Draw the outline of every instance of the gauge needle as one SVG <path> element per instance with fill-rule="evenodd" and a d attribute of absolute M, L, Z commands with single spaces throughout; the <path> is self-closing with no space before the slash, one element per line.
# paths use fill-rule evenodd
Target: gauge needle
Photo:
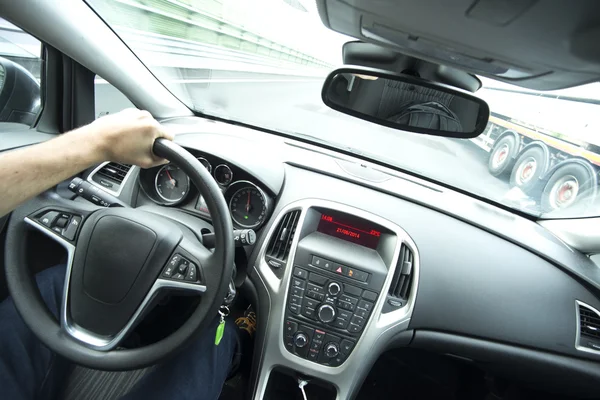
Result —
<path fill-rule="evenodd" d="M 174 187 L 176 186 L 176 182 L 172 177 L 169 172 L 168 169 L 165 169 L 166 172 L 170 180 L 170 182 L 173 186 Z"/>
<path fill-rule="evenodd" d="M 248 196 L 246 208 L 246 212 L 249 213 L 250 209 L 250 199 L 251 195 L 249 191 L 248 194 Z"/>

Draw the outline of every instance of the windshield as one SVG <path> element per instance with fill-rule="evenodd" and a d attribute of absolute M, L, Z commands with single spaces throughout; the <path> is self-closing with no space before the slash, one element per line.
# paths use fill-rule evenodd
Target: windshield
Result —
<path fill-rule="evenodd" d="M 442 138 L 399 131 L 379 126 L 330 109 L 321 101 L 321 86 L 327 74 L 342 63 L 342 44 L 353 39 L 324 28 L 313 0 L 90 0 L 91 4 L 162 82 L 189 107 L 202 113 L 327 143 L 463 190 L 536 216 L 545 218 L 600 215 L 600 202 L 597 198 L 597 168 L 600 164 L 600 140 L 597 134 L 600 123 L 600 85 L 595 84 L 554 92 L 536 92 L 482 78 L 484 86 L 476 94 L 488 102 L 491 112 L 490 122 L 484 134 L 472 140 Z"/>

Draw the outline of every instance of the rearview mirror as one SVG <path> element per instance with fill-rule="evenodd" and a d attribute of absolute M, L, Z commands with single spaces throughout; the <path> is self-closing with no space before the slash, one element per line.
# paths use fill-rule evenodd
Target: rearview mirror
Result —
<path fill-rule="evenodd" d="M 338 111 L 378 124 L 401 130 L 439 136 L 461 138 L 473 138 L 483 132 L 487 124 L 489 116 L 489 108 L 486 102 L 464 91 L 445 85 L 402 74 L 396 75 L 388 72 L 367 68 L 355 68 L 349 67 L 335 70 L 326 78 L 322 91 L 322 99 L 326 105 Z"/>

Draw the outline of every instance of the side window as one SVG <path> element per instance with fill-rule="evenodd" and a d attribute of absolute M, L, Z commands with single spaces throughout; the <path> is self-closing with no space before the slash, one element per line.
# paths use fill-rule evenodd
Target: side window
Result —
<path fill-rule="evenodd" d="M 0 18 L 0 123 L 16 123 L 32 125 L 41 109 L 41 74 L 42 70 L 41 49 L 41 42 L 14 25 Z"/>
<path fill-rule="evenodd" d="M 95 116 L 98 118 L 104 115 L 115 113 L 127 108 L 133 108 L 135 107 L 131 101 L 121 92 L 115 87 L 99 76 L 95 76 Z"/>

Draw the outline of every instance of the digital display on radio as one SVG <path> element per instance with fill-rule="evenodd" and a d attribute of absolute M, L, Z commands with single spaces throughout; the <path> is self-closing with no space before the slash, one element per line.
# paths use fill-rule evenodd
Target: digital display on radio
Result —
<path fill-rule="evenodd" d="M 374 229 L 365 222 L 351 221 L 343 217 L 335 216 L 327 214 L 322 214 L 318 226 L 317 231 L 350 242 L 373 249 L 377 248 L 381 234 L 378 230 Z"/>

